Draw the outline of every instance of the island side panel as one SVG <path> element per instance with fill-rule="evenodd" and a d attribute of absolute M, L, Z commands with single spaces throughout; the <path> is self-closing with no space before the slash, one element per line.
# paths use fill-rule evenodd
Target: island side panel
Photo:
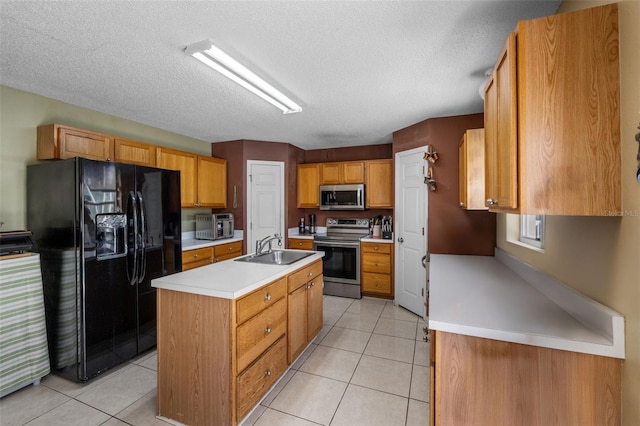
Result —
<path fill-rule="evenodd" d="M 158 289 L 158 351 L 158 405 L 159 415 L 188 425 L 226 425 L 231 423 L 231 407 L 230 370 L 231 366 L 230 333 L 230 313 L 232 300 Z"/>
<path fill-rule="evenodd" d="M 517 424 L 540 425 L 558 424 L 603 425 L 619 425 L 621 421 L 621 359 L 518 344 L 437 331 L 436 336 L 436 368 L 435 411 L 436 425 L 459 424 L 483 424 L 508 425 Z"/>

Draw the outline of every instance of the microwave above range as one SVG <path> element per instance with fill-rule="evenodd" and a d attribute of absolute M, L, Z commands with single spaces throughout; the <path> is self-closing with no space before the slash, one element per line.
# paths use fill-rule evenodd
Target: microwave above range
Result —
<path fill-rule="evenodd" d="M 319 188 L 320 210 L 365 210 L 365 184 L 346 184 L 344 185 L 321 185 Z"/>
<path fill-rule="evenodd" d="M 234 234 L 234 218 L 232 213 L 223 213 L 221 214 L 200 214 L 196 215 L 196 231 L 195 233 L 196 239 L 209 240 L 216 240 L 228 238 L 232 238 Z"/>

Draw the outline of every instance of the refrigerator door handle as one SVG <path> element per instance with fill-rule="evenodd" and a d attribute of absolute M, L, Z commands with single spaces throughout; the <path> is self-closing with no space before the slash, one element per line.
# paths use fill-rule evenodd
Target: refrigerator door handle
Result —
<path fill-rule="evenodd" d="M 137 282 L 138 270 L 138 221 L 138 210 L 136 196 L 133 191 L 130 191 L 128 197 L 128 202 L 132 209 L 132 217 L 127 218 L 128 222 L 133 225 L 132 241 L 133 245 L 133 267 L 132 270 L 129 266 L 130 257 L 128 253 L 127 258 L 127 275 L 130 285 L 134 286 Z M 127 208 L 127 213 L 129 212 L 129 208 Z"/>
<path fill-rule="evenodd" d="M 146 214 L 146 210 L 144 202 L 142 195 L 140 191 L 137 191 L 137 197 L 139 206 L 140 228 L 139 230 L 140 234 L 140 245 L 139 247 L 141 256 L 139 263 L 138 279 L 138 283 L 142 282 L 146 274 L 146 245 L 147 233 Z"/>

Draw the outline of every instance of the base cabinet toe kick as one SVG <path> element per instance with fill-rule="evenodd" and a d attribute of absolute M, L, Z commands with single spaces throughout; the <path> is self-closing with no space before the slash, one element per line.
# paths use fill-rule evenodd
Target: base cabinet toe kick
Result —
<path fill-rule="evenodd" d="M 275 384 L 295 359 L 319 332 L 322 322 L 322 261 L 319 259 L 254 290 L 236 299 L 223 298 L 158 288 L 158 416 L 171 422 L 189 425 L 237 425 L 259 402 Z M 292 318 L 299 316 L 301 311 L 307 320 L 298 322 L 303 329 L 298 331 Z M 292 298 L 294 291 L 304 291 L 304 298 L 297 300 Z M 313 288 L 320 288 L 318 299 Z"/>

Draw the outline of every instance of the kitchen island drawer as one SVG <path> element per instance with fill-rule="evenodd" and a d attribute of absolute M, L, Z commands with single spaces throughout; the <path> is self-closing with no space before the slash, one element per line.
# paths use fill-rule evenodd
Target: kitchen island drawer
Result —
<path fill-rule="evenodd" d="M 237 377 L 237 419 L 242 419 L 253 407 L 271 387 L 280 376 L 287 369 L 287 351 L 286 338 L 282 337 L 266 352 L 253 364 Z"/>
<path fill-rule="evenodd" d="M 323 268 L 322 261 L 318 260 L 312 264 L 293 273 L 289 275 L 288 280 L 288 293 L 290 293 L 314 278 L 322 274 Z"/>
<path fill-rule="evenodd" d="M 272 306 L 264 310 L 237 328 L 236 334 L 238 371 L 242 371 L 279 338 L 286 333 L 287 307 L 286 299 L 282 298 Z"/>
<path fill-rule="evenodd" d="M 313 239 L 293 238 L 289 238 L 288 241 L 288 248 L 291 249 L 308 250 L 312 250 L 314 249 L 313 244 L 314 243 Z"/>
<path fill-rule="evenodd" d="M 242 252 L 242 241 L 238 241 L 236 242 L 226 243 L 214 247 L 214 256 L 217 261 L 228 259 L 230 255 L 234 255 L 233 257 L 241 256 Z"/>
<path fill-rule="evenodd" d="M 279 300 L 285 297 L 287 288 L 286 286 L 287 278 L 284 277 L 272 283 L 262 287 L 243 297 L 236 302 L 236 311 L 237 324 L 241 324 L 261 311 L 276 303 Z"/>

